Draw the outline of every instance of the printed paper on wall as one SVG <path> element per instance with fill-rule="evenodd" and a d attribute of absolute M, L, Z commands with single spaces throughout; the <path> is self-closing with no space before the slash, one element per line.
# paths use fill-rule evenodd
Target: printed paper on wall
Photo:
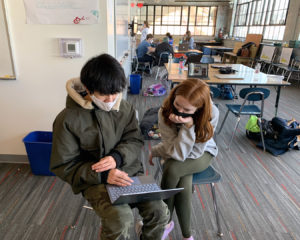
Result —
<path fill-rule="evenodd" d="M 98 0 L 24 0 L 25 7 L 26 11 L 26 20 L 28 24 L 94 24 L 98 23 L 99 17 L 99 9 Z"/>

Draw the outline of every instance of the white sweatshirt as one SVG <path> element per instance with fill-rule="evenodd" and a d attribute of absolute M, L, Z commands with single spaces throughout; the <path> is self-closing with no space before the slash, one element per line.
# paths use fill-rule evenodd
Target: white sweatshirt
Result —
<path fill-rule="evenodd" d="M 160 109 L 158 115 L 158 121 L 159 127 L 161 134 L 162 142 L 152 148 L 152 157 L 160 157 L 164 159 L 171 158 L 180 161 L 185 161 L 186 158 L 196 159 L 201 157 L 205 151 L 210 153 L 214 156 L 216 156 L 218 152 L 218 149 L 215 142 L 213 138 L 203 143 L 202 142 L 196 143 L 195 126 L 188 128 L 183 124 L 179 126 L 179 130 L 176 129 L 178 128 L 175 124 L 171 127 L 166 124 L 163 119 L 162 113 L 162 109 Z M 212 120 L 210 121 L 215 131 L 218 122 L 219 116 L 219 112 L 218 108 L 214 105 L 212 105 Z"/>

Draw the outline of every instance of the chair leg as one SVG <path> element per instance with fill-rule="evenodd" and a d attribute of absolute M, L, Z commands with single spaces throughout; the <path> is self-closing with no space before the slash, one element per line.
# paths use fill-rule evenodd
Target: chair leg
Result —
<path fill-rule="evenodd" d="M 229 150 L 231 145 L 231 144 L 235 134 L 240 121 L 240 116 L 238 116 L 237 119 L 233 134 L 232 135 L 229 143 L 227 147 Z"/>
<path fill-rule="evenodd" d="M 155 79 L 156 82 L 157 80 L 157 79 L 160 69 L 159 65 L 158 67 Z"/>
<path fill-rule="evenodd" d="M 214 210 L 215 212 L 217 225 L 218 231 L 217 235 L 220 237 L 224 236 L 223 235 L 220 224 L 220 221 L 218 211 L 216 196 L 215 192 L 214 183 L 210 183 L 212 193 L 213 201 Z"/>
<path fill-rule="evenodd" d="M 226 114 L 223 120 L 219 130 L 217 133 L 218 134 L 220 134 L 224 124 L 229 113 L 229 109 L 226 113 Z"/>
<path fill-rule="evenodd" d="M 263 146 L 263 150 L 265 153 L 265 146 L 263 133 L 262 126 L 261 121 L 262 123 L 261 117 L 258 118 L 258 119 L 260 122 L 260 130 L 261 138 Z"/>
<path fill-rule="evenodd" d="M 291 70 L 288 76 L 286 81 L 288 82 L 291 76 L 292 72 Z"/>

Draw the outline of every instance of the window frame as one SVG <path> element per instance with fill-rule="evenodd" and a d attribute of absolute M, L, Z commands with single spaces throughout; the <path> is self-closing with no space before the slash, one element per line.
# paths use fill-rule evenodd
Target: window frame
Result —
<path fill-rule="evenodd" d="M 246 33 L 247 35 L 252 27 L 262 28 L 263 40 L 276 40 L 280 41 L 284 40 L 282 35 L 282 39 L 274 38 L 274 32 L 276 27 L 286 27 L 286 22 L 289 9 L 290 5 L 290 0 L 286 0 L 285 3 L 288 1 L 286 8 L 280 9 L 280 5 L 276 10 L 275 6 L 278 0 L 248 0 L 242 1 L 244 0 L 239 0 L 236 6 L 236 11 L 233 28 L 234 28 L 233 35 L 234 37 L 245 38 L 235 34 L 235 28 L 238 32 L 238 28 L 243 27 L 247 28 Z M 243 4 L 248 4 L 247 14 L 246 17 L 245 24 L 239 24 L 239 17 L 240 15 L 238 10 Z M 277 23 L 275 20 L 275 23 L 272 21 L 274 14 L 279 12 L 282 14 L 285 12 L 284 21 L 283 23 Z M 265 36 L 265 33 L 273 26 L 273 37 L 269 38 Z M 262 7 L 259 13 L 258 11 L 258 2 L 261 2 Z M 261 14 L 260 18 L 258 22 L 255 21 L 257 14 Z"/>
<path fill-rule="evenodd" d="M 218 10 L 218 6 L 200 6 L 174 5 L 160 5 L 144 4 L 146 5 L 142 6 L 146 8 L 146 21 L 150 22 L 149 21 L 148 7 L 153 7 L 153 17 L 152 14 L 153 20 L 153 33 L 155 36 L 155 28 L 159 26 L 160 27 L 164 27 L 162 26 L 169 27 L 167 26 L 182 27 L 186 27 L 186 31 L 188 31 L 190 27 L 202 27 L 213 28 L 212 35 L 207 34 L 205 35 L 192 34 L 195 36 L 214 36 L 216 31 L 216 21 Z M 163 23 L 163 11 L 164 7 L 169 9 L 170 7 L 174 7 L 176 13 L 176 8 L 180 8 L 180 20 L 179 24 L 167 24 Z M 209 8 L 208 19 L 207 24 L 205 24 L 197 25 L 198 9 L 201 8 Z M 190 19 L 191 7 L 196 7 L 196 11 L 195 15 L 194 24 L 190 26 Z M 156 17 L 156 13 L 157 7 L 161 7 L 160 18 L 160 25 L 156 24 L 157 22 Z M 183 11 L 186 6 L 188 10 L 187 15 L 187 22 L 186 24 L 182 24 L 183 20 Z M 214 17 L 212 20 L 210 19 L 212 8 L 216 8 Z M 137 13 L 137 17 L 140 21 L 142 15 L 141 14 L 141 10 Z M 171 34 L 174 35 L 178 35 L 176 34 Z"/>

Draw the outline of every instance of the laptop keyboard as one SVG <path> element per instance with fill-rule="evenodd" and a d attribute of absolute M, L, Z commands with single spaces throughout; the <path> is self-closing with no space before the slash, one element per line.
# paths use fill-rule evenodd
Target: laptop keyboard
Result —
<path fill-rule="evenodd" d="M 154 183 L 150 184 L 141 184 L 137 183 L 140 181 L 136 178 L 131 178 L 135 181 L 130 186 L 122 187 L 114 186 L 116 187 L 110 187 L 111 199 L 113 203 L 120 195 L 122 195 L 138 193 L 148 192 L 159 191 L 161 190 L 159 186 L 158 185 Z"/>

